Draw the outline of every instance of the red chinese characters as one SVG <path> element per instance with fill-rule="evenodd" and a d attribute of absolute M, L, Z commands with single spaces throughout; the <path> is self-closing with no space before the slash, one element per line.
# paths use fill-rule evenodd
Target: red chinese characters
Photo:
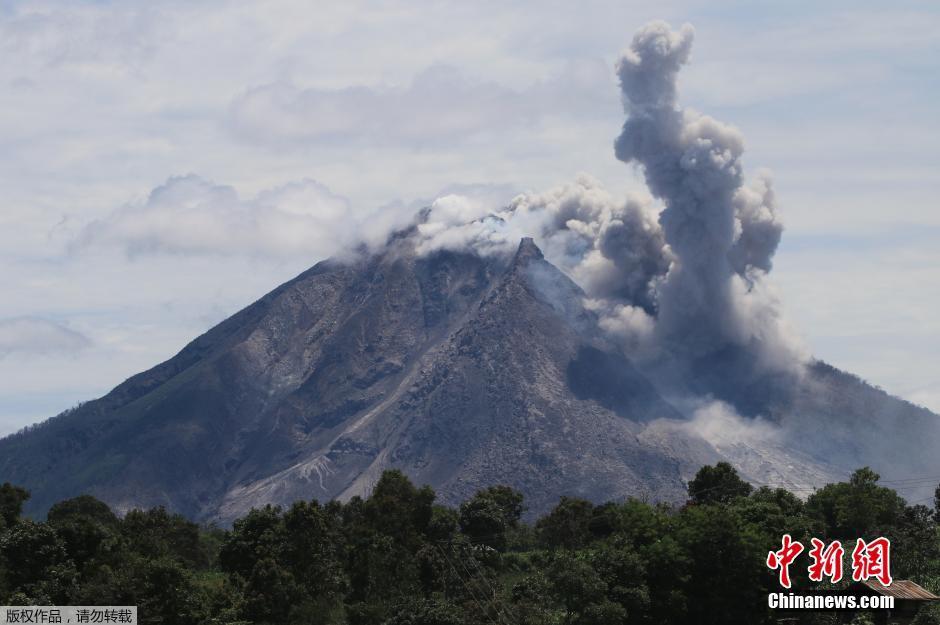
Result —
<path fill-rule="evenodd" d="M 811 538 L 813 548 L 808 552 L 812 562 L 808 568 L 810 580 L 820 582 L 827 576 L 834 584 L 843 578 L 843 564 L 842 559 L 845 552 L 839 540 L 835 541 L 826 546 L 824 542 L 816 538 Z"/>
<path fill-rule="evenodd" d="M 873 578 L 888 587 L 892 582 L 890 571 L 890 539 L 880 537 L 867 542 L 859 537 L 852 552 L 852 581 L 863 581 Z M 836 540 L 829 544 L 816 538 L 811 538 L 812 549 L 807 553 L 811 561 L 808 570 L 810 581 L 821 582 L 826 578 L 833 583 L 839 582 L 843 577 L 843 559 L 845 551 L 840 541 Z M 782 538 L 781 550 L 768 552 L 767 565 L 770 569 L 779 570 L 779 584 L 785 588 L 792 588 L 789 567 L 804 550 L 803 544 L 793 540 L 789 534 L 785 534 Z"/>
<path fill-rule="evenodd" d="M 873 577 L 886 586 L 892 584 L 892 578 L 890 572 L 890 542 L 888 538 L 881 537 L 866 543 L 861 537 L 857 541 L 856 546 L 852 553 L 853 581 L 862 581 Z"/>
<path fill-rule="evenodd" d="M 782 539 L 782 547 L 779 551 L 773 552 L 769 552 L 767 558 L 767 566 L 772 569 L 779 569 L 779 582 L 783 588 L 791 588 L 791 582 L 789 572 L 789 565 L 804 551 L 804 546 L 799 542 L 794 542 L 789 534 L 785 534 Z"/>

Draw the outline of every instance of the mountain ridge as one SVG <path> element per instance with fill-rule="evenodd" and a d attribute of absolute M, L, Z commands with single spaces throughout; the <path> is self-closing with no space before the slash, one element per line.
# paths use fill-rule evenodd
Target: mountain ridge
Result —
<path fill-rule="evenodd" d="M 709 433 L 670 401 L 598 328 L 596 315 L 583 306 L 584 291 L 547 260 L 531 238 L 523 238 L 511 258 L 447 251 L 419 254 L 406 231 L 377 253 L 318 263 L 190 342 L 176 356 L 123 382 L 106 395 L 22 433 L 0 440 L 0 478 L 25 485 L 35 493 L 27 511 L 38 515 L 59 499 L 89 491 L 118 509 L 163 505 L 197 519 L 227 523 L 258 504 L 364 496 L 385 468 L 401 468 L 416 481 L 433 485 L 444 502 L 456 503 L 484 486 L 502 482 L 525 492 L 532 514 L 547 510 L 560 495 L 575 495 L 598 501 L 632 496 L 675 502 L 684 500 L 685 482 L 700 465 L 730 458 L 754 481 L 793 479 L 798 485 L 835 478 L 845 463 L 829 464 L 825 448 L 783 438 L 737 440 L 736 435 Z M 926 423 L 937 415 L 906 408 L 890 397 L 884 401 Z M 801 403 L 819 414 L 817 392 L 807 391 Z M 848 441 L 844 424 L 828 428 Z M 859 392 L 849 379 L 842 394 Z M 787 466 L 801 465 L 788 479 Z"/>

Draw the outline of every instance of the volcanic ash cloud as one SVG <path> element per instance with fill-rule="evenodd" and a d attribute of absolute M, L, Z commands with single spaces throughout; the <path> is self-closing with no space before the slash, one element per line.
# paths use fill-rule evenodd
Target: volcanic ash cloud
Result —
<path fill-rule="evenodd" d="M 779 365 L 798 359 L 798 351 L 782 329 L 776 303 L 763 283 L 780 240 L 782 227 L 777 215 L 771 180 L 767 174 L 746 185 L 741 160 L 745 143 L 738 130 L 709 117 L 682 108 L 678 103 L 677 79 L 681 68 L 689 61 L 695 31 L 687 25 L 676 31 L 663 22 L 652 22 L 638 31 L 617 66 L 627 119 L 614 145 L 617 159 L 640 166 L 651 194 L 665 204 L 659 218 L 665 241 L 674 256 L 674 263 L 657 290 L 657 336 L 672 351 L 686 352 L 693 357 L 704 357 L 730 346 L 759 350 L 764 362 Z"/>
<path fill-rule="evenodd" d="M 699 361 L 729 350 L 750 355 L 747 360 L 762 369 L 795 370 L 805 359 L 803 349 L 783 324 L 777 300 L 766 281 L 782 232 L 772 182 L 768 172 L 746 181 L 742 161 L 744 139 L 735 128 L 679 106 L 677 81 L 681 68 L 690 61 L 694 32 L 690 25 L 673 31 L 665 22 L 652 22 L 638 31 L 616 66 L 627 118 L 614 144 L 616 158 L 639 168 L 654 199 L 661 201 L 661 211 L 646 197 L 615 198 L 584 173 L 572 183 L 544 192 L 519 195 L 505 208 L 488 207 L 469 199 L 450 196 L 437 199 L 419 228 L 419 251 L 426 253 L 438 249 L 466 249 L 485 254 L 511 251 L 521 236 L 534 236 L 547 257 L 583 287 L 604 328 L 634 345 L 644 344 L 648 353 L 672 355 L 686 361 Z"/>

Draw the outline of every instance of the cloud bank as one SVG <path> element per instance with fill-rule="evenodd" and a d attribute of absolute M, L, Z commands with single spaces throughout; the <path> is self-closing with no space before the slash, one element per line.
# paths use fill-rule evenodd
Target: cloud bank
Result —
<path fill-rule="evenodd" d="M 518 87 L 474 79 L 455 67 L 438 64 L 421 71 L 408 84 L 382 87 L 361 85 L 342 88 L 300 87 L 291 81 L 283 80 L 252 87 L 232 99 L 228 109 L 227 125 L 237 136 L 247 142 L 276 147 L 297 147 L 321 143 L 356 143 L 385 146 L 405 143 L 416 147 L 466 141 L 481 136 L 495 136 L 506 130 L 535 125 L 550 115 L 565 115 L 579 118 L 603 116 L 609 112 L 611 103 L 593 95 L 605 88 L 609 80 L 607 69 L 601 62 L 572 63 L 554 76 Z"/>
<path fill-rule="evenodd" d="M 350 246 L 357 235 L 356 223 L 350 219 L 349 202 L 315 181 L 306 179 L 263 191 L 251 198 L 242 198 L 231 186 L 217 185 L 194 174 L 171 178 L 151 192 L 145 201 L 126 205 L 105 218 L 87 224 L 73 242 L 73 251 L 100 245 L 120 247 L 130 256 L 159 253 L 184 254 L 249 255 L 279 258 L 302 256 L 316 258 L 337 254 Z"/>

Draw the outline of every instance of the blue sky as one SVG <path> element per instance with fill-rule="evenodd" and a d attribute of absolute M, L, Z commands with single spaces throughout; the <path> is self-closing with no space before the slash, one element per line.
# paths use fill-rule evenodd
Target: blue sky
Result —
<path fill-rule="evenodd" d="M 539 192 L 588 171 L 616 193 L 643 190 L 635 172 L 613 157 L 612 142 L 624 120 L 612 66 L 636 29 L 652 18 L 695 25 L 696 37 L 691 64 L 680 77 L 683 104 L 737 126 L 745 136 L 747 171 L 772 170 L 786 228 L 771 277 L 789 318 L 815 355 L 902 396 L 940 411 L 940 225 L 936 103 L 940 94 L 940 12 L 933 3 L 787 2 L 563 3 L 431 2 L 276 2 L 6 2 L 0 5 L 0 300 L 0 435 L 105 392 L 125 378 L 170 356 L 200 332 L 343 245 L 353 223 L 379 231 L 401 208 L 458 183 Z"/>

